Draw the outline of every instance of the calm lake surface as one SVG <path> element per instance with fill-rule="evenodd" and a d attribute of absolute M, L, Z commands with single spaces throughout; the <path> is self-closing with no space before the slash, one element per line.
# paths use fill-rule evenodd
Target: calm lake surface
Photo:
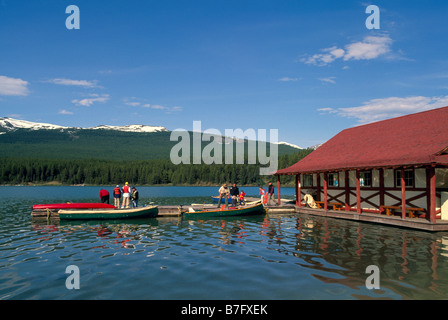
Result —
<path fill-rule="evenodd" d="M 63 222 L 31 219 L 30 213 L 33 204 L 64 202 L 98 202 L 99 187 L 0 187 L 0 299 L 127 299 L 216 300 L 261 299 L 265 300 L 318 299 L 448 299 L 448 233 L 430 233 L 312 216 L 304 214 L 269 214 L 253 217 L 199 220 L 192 221 L 181 218 L 162 218 L 135 220 Z M 216 195 L 218 187 L 140 187 L 140 204 L 152 202 L 161 205 L 172 205 L 210 202 L 210 196 Z M 80 289 L 67 290 L 66 281 L 70 274 L 64 272 L 69 265 L 78 266 L 80 273 Z M 370 264 L 380 269 L 379 289 L 366 289 L 366 280 L 371 275 L 365 271 Z M 282 198 L 293 198 L 294 188 L 282 188 Z M 250 196 L 257 196 L 257 188 L 241 188 Z"/>

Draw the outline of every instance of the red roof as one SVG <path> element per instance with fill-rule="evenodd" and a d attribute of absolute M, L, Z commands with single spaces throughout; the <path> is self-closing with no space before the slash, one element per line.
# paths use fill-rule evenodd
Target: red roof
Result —
<path fill-rule="evenodd" d="M 440 108 L 372 123 L 343 130 L 299 162 L 287 168 L 279 170 L 274 174 L 295 174 L 301 172 L 334 171 L 346 169 L 354 169 L 401 166 L 411 166 L 429 164 L 439 164 L 448 165 L 448 107 Z"/>

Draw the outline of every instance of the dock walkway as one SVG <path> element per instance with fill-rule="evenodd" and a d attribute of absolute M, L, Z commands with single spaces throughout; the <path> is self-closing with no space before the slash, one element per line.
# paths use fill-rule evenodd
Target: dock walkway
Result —
<path fill-rule="evenodd" d="M 448 221 L 446 220 L 437 219 L 435 223 L 432 223 L 426 219 L 417 217 L 413 218 L 406 217 L 405 219 L 399 216 L 390 216 L 383 214 L 362 212 L 361 214 L 354 212 L 339 210 L 332 210 L 316 209 L 303 206 L 301 207 L 287 203 L 282 203 L 281 205 L 267 206 L 265 208 L 268 213 L 301 213 L 324 217 L 372 223 L 407 228 L 429 231 L 448 231 Z"/>
<path fill-rule="evenodd" d="M 285 199 L 281 199 L 281 205 L 266 205 L 265 209 L 267 213 L 289 214 L 287 213 L 306 214 L 330 218 L 372 223 L 427 231 L 448 231 L 448 220 L 436 219 L 435 224 L 426 219 L 417 217 L 411 218 L 407 217 L 404 219 L 400 216 L 391 216 L 383 214 L 362 212 L 361 214 L 353 211 L 335 210 L 325 210 L 321 208 L 317 209 L 311 208 L 304 206 L 299 207 L 291 200 Z M 172 217 L 170 218 L 180 217 L 188 209 L 189 205 L 177 206 L 179 205 L 160 205 L 157 217 Z M 52 211 L 51 214 L 43 211 L 32 212 L 32 218 L 58 218 L 57 212 Z M 259 200 L 255 198 L 252 200 Z"/>

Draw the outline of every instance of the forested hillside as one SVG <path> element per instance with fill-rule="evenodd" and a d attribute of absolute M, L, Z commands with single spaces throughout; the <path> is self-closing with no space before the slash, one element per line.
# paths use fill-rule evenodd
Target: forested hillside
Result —
<path fill-rule="evenodd" d="M 32 130 L 21 129 L 0 134 L 0 158 L 16 158 L 65 159 L 82 159 L 129 160 L 169 159 L 172 147 L 176 145 L 179 141 L 170 141 L 171 132 L 162 132 L 144 133 L 126 132 L 107 130 L 77 129 L 65 130 Z M 279 144 L 278 149 L 279 155 L 292 154 L 301 150 L 289 146 Z M 247 155 L 248 142 L 244 141 L 245 155 Z M 211 143 L 208 141 L 202 141 L 202 148 Z M 233 141 L 233 151 L 240 142 Z M 190 145 L 194 143 L 190 131 Z M 270 151 L 270 143 L 266 147 L 268 155 Z"/>
<path fill-rule="evenodd" d="M 259 175 L 260 164 L 247 164 L 247 143 L 245 147 L 245 164 L 173 164 L 169 158 L 170 150 L 178 141 L 170 141 L 170 132 L 144 133 L 114 132 L 102 130 L 87 130 L 71 131 L 41 130 L 37 131 L 17 130 L 18 131 L 0 135 L 0 184 L 43 184 L 47 183 L 101 185 L 121 184 L 127 181 L 135 185 L 218 185 L 225 182 L 235 182 L 241 185 L 260 185 L 273 178 Z M 279 168 L 284 168 L 298 161 L 313 150 L 308 149 L 302 150 L 279 144 Z M 281 182 L 292 183 L 292 177 L 283 177 Z M 269 154 L 269 145 L 266 152 Z M 207 145 L 209 141 L 202 144 Z"/>
<path fill-rule="evenodd" d="M 259 176 L 260 165 L 208 165 L 204 164 L 196 165 L 175 165 L 168 159 L 124 161 L 72 160 L 36 159 L 4 158 L 0 160 L 0 184 L 38 184 L 54 182 L 64 184 L 83 184 L 100 185 L 121 184 L 127 181 L 136 185 L 148 185 L 167 184 L 178 185 L 191 184 L 204 185 L 208 184 L 217 185 L 226 182 L 235 182 L 241 185 L 257 185 L 262 184 L 273 178 L 268 176 Z M 280 156 L 279 167 L 286 167 L 296 162 L 312 151 L 306 149 L 300 153 Z M 284 183 L 293 182 L 293 176 L 281 178 Z"/>

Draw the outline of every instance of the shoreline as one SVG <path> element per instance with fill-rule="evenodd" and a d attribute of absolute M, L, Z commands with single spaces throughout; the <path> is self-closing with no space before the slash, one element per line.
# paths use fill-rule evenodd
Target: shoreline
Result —
<path fill-rule="evenodd" d="M 37 183 L 15 184 L 1 184 L 0 186 L 19 187 L 25 187 L 46 186 L 60 186 L 83 187 L 112 187 L 117 184 L 65 184 L 57 182 L 49 182 L 47 183 Z M 210 184 L 151 184 L 153 185 L 147 184 L 137 184 L 134 186 L 145 187 L 216 187 L 218 188 L 222 185 Z M 245 187 L 261 187 L 257 184 L 251 184 L 241 185 L 237 184 L 238 188 Z M 295 186 L 286 184 L 281 187 L 291 188 Z M 263 188 L 267 188 L 267 184 L 262 186 Z M 122 183 L 118 185 L 123 185 L 123 183 Z"/>

